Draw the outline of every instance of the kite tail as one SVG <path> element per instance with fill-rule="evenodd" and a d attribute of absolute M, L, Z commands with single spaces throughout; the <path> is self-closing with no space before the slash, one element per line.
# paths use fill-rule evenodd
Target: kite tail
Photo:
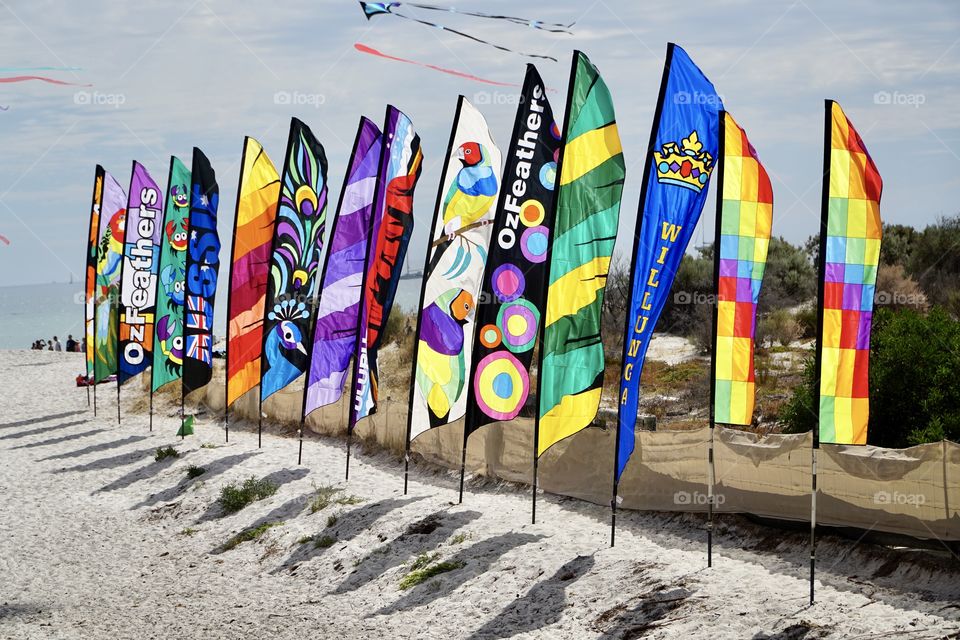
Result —
<path fill-rule="evenodd" d="M 557 62 L 557 59 L 551 56 L 533 54 L 514 50 L 479 38 L 454 29 L 448 28 L 438 24 L 422 20 L 395 12 L 390 12 L 395 16 L 399 17 L 428 26 L 437 28 L 444 31 L 452 33 L 476 42 L 482 44 L 507 52 L 512 53 L 526 57 L 540 59 L 545 59 Z"/>
<path fill-rule="evenodd" d="M 461 11 L 453 7 L 443 7 L 414 3 L 403 3 L 417 8 L 426 10 L 439 11 L 489 19 L 496 19 L 508 21 L 512 23 L 554 33 L 563 33 L 572 34 L 570 29 L 574 26 L 575 22 L 567 24 L 555 23 L 551 23 L 505 15 L 491 14 L 481 12 Z"/>

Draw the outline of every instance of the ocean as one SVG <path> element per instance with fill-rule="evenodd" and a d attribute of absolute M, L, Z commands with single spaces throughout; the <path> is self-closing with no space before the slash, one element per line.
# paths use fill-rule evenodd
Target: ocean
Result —
<path fill-rule="evenodd" d="M 36 339 L 50 340 L 56 335 L 64 346 L 69 334 L 79 341 L 84 334 L 83 283 L 52 283 L 44 284 L 0 287 L 0 349 L 28 349 Z M 395 305 L 409 311 L 415 309 L 419 297 L 420 279 L 402 279 L 399 284 Z M 218 292 L 215 309 L 214 330 L 217 336 L 225 336 L 227 292 L 223 286 Z M 221 282 L 226 283 L 226 277 Z"/>

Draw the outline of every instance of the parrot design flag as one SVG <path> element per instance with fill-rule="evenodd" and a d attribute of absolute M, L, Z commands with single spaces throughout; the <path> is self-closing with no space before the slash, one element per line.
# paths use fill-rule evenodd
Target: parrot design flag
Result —
<path fill-rule="evenodd" d="M 530 369 L 546 296 L 547 265 L 546 260 L 553 224 L 555 183 L 561 136 L 540 75 L 532 64 L 528 66 L 506 159 L 498 206 L 491 233 L 491 245 L 476 315 L 477 336 L 473 347 L 472 372 L 468 390 L 465 436 L 481 426 L 497 421 L 510 421 L 519 414 L 530 394 Z"/>
<path fill-rule="evenodd" d="M 183 313 L 185 294 L 186 253 L 188 241 L 187 235 L 190 199 L 191 173 L 177 157 L 171 157 L 165 206 L 163 238 L 161 247 L 158 284 L 156 296 L 157 301 L 157 316 L 153 348 L 156 366 L 152 367 L 152 389 L 156 391 L 164 385 L 180 378 L 184 352 L 183 325 Z"/>
<path fill-rule="evenodd" d="M 303 374 L 309 363 L 309 328 L 326 217 L 327 195 L 327 160 L 324 149 L 308 127 L 300 120 L 292 118 L 281 183 L 280 198 L 273 241 L 263 327 L 261 400 L 265 400 Z"/>
<path fill-rule="evenodd" d="M 217 228 L 217 215 L 219 199 L 219 190 L 214 170 L 201 150 L 195 147 L 193 153 L 191 179 L 189 223 L 189 241 L 186 256 L 186 282 L 184 314 L 184 355 L 182 376 L 183 394 L 187 394 L 208 384 L 212 376 L 213 318 L 220 260 L 219 255 L 221 246 Z"/>
<path fill-rule="evenodd" d="M 366 258 L 369 248 L 370 223 L 380 158 L 381 136 L 379 127 L 368 119 L 362 116 L 341 194 L 324 264 L 304 408 L 304 416 L 320 407 L 337 402 L 342 395 L 351 360 L 357 350 L 357 329 Z"/>
<path fill-rule="evenodd" d="M 234 228 L 228 308 L 228 339 L 227 354 L 226 403 L 228 408 L 239 398 L 259 384 L 263 334 L 263 320 L 271 251 L 280 189 L 280 177 L 274 165 L 259 142 L 247 136 L 244 143 Z"/>
<path fill-rule="evenodd" d="M 549 284 L 541 347 L 538 384 L 539 406 L 536 442 L 538 456 L 557 442 L 589 426 L 599 408 L 604 372 L 604 351 L 601 335 L 601 313 L 607 274 L 616 237 L 625 170 L 625 164 L 611 95 L 598 70 L 582 52 L 574 51 L 562 146 L 558 166 L 559 181 L 556 197 L 553 239 L 549 260 Z"/>
<path fill-rule="evenodd" d="M 390 104 L 386 114 L 369 238 L 370 243 L 366 264 L 358 325 L 357 355 L 354 362 L 353 400 L 348 428 L 352 429 L 358 420 L 375 413 L 378 401 L 379 379 L 377 359 L 384 329 L 393 303 L 413 225 L 413 197 L 422 168 L 423 156 L 418 137 L 409 118 Z"/>
<path fill-rule="evenodd" d="M 872 314 L 882 232 L 880 213 L 882 179 L 862 139 L 837 102 L 827 99 L 825 121 L 825 158 L 819 268 L 820 274 L 819 334 L 816 353 L 819 379 L 819 429 L 814 431 L 814 442 L 866 445 L 869 416 L 869 363 Z"/>
<path fill-rule="evenodd" d="M 98 383 L 117 373 L 118 320 L 119 308 L 120 275 L 125 237 L 127 196 L 121 186 L 109 172 L 104 171 L 98 233 L 94 320 L 94 379 Z"/>
<path fill-rule="evenodd" d="M 91 205 L 85 261 L 85 290 L 84 311 L 86 376 L 88 380 L 93 376 L 94 370 L 95 351 L 94 338 L 95 333 L 96 285 L 96 274 L 98 258 L 98 249 L 99 223 L 103 194 L 104 168 L 97 164 L 95 171 L 95 179 Z"/>
<path fill-rule="evenodd" d="M 481 113 L 461 95 L 458 103 L 447 160 L 441 176 L 440 195 L 424 264 L 424 280 L 415 346 L 408 435 L 411 440 L 428 429 L 450 423 L 464 416 L 466 411 L 467 381 L 472 356 L 476 302 L 483 276 L 499 189 L 501 154 Z"/>
<path fill-rule="evenodd" d="M 128 216 L 121 269 L 119 329 L 119 346 L 118 385 L 148 369 L 153 363 L 153 334 L 156 309 L 156 287 L 159 263 L 160 245 L 163 227 L 162 192 L 143 165 L 134 161 L 127 210 Z"/>

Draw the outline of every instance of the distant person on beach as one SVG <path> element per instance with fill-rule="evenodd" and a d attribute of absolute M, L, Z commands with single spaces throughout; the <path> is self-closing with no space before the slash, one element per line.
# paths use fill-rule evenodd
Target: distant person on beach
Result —
<path fill-rule="evenodd" d="M 78 347 L 77 343 L 73 338 L 72 334 L 69 334 L 66 343 L 66 350 L 69 352 L 74 352 L 78 351 L 77 347 Z"/>
<path fill-rule="evenodd" d="M 52 344 L 53 350 L 57 352 L 61 352 L 62 350 L 62 346 L 56 335 L 55 337 L 54 335 Z"/>
<path fill-rule="evenodd" d="M 48 340 L 47 343 L 47 350 L 49 351 L 53 351 L 53 345 L 52 341 Z"/>

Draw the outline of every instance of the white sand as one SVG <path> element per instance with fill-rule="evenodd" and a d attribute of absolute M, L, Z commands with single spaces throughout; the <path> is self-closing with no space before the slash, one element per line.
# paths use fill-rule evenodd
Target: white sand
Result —
<path fill-rule="evenodd" d="M 740 518 L 726 518 L 717 539 L 714 568 L 706 569 L 702 517 L 621 513 L 616 549 L 608 546 L 608 510 L 571 499 L 541 496 L 538 525 L 529 524 L 529 493 L 489 484 L 469 488 L 463 506 L 456 506 L 455 474 L 413 467 L 409 496 L 402 496 L 402 466 L 393 457 L 355 453 L 349 483 L 343 485 L 344 449 L 340 440 L 307 440 L 304 466 L 296 467 L 296 441 L 268 435 L 258 452 L 254 432 L 234 432 L 225 447 L 221 428 L 207 420 L 182 444 L 174 435 L 177 421 L 167 414 L 156 419 L 154 434 L 147 433 L 145 416 L 125 415 L 122 427 L 115 426 L 114 386 L 102 386 L 99 419 L 87 410 L 85 392 L 72 384 L 83 360 L 75 354 L 0 351 L 0 638 L 557 638 L 940 638 L 960 631 L 960 580 L 944 568 L 957 561 L 943 553 L 931 562 L 885 562 L 893 553 L 830 538 L 821 547 L 817 605 L 807 607 L 807 554 L 803 535 L 745 525 Z M 276 494 L 224 518 L 216 502 L 221 486 L 252 476 L 267 476 L 282 485 Z M 465 563 L 404 592 L 397 586 L 418 553 L 437 553 L 437 559 Z M 314 486 L 337 484 L 365 502 L 310 513 L 308 502 Z M 285 521 L 257 540 L 222 553 L 217 547 L 243 528 L 269 521 Z M 153 450 L 171 443 L 181 452 L 179 459 L 155 463 Z M 326 550 L 297 540 L 319 534 L 338 540 Z M 189 481 L 184 472 L 190 464 L 205 467 L 206 474 Z"/>

